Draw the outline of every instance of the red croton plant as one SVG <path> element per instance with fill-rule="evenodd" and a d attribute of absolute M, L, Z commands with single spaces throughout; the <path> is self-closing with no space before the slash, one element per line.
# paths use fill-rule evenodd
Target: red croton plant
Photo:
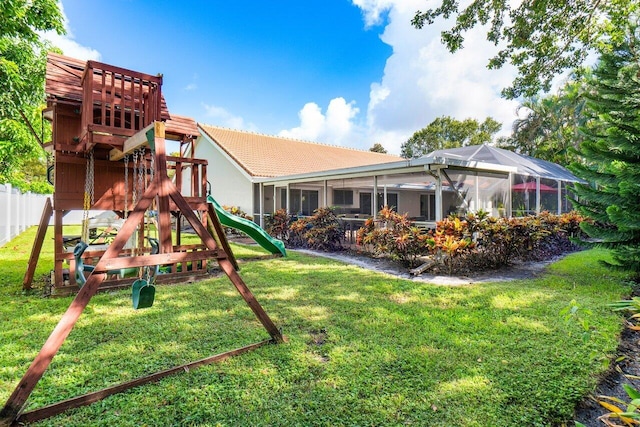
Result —
<path fill-rule="evenodd" d="M 516 260 L 531 260 L 548 259 L 558 254 L 577 249 L 569 239 L 577 236 L 580 232 L 579 224 L 585 219 L 575 212 L 559 215 L 554 215 L 544 211 L 541 215 L 518 218 L 495 218 L 482 211 L 468 214 L 463 218 L 452 216 L 436 223 L 436 228 L 428 231 L 417 227 L 406 215 L 401 215 L 386 207 L 380 211 L 377 220 L 369 219 L 357 233 L 357 244 L 366 251 L 378 256 L 388 256 L 402 261 L 410 267 L 415 267 L 423 256 L 429 256 L 443 272 L 450 274 L 455 270 L 474 269 L 478 270 L 496 268 L 507 265 Z"/>

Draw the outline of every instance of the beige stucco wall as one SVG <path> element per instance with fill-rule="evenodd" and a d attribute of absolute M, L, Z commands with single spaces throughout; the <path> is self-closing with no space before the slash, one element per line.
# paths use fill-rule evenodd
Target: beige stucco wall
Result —
<path fill-rule="evenodd" d="M 397 212 L 401 214 L 407 213 L 411 217 L 415 217 L 420 215 L 420 195 L 426 193 L 418 191 L 414 191 L 398 190 L 394 189 L 388 191 L 389 194 L 393 193 L 398 195 L 398 203 Z M 373 193 L 372 189 L 361 189 L 344 187 L 344 189 L 353 191 L 353 204 L 349 205 L 342 205 L 341 208 L 352 208 L 356 209 L 358 208 L 363 209 L 360 205 L 360 193 L 370 193 L 373 198 Z M 333 206 L 333 192 L 330 188 L 329 195 L 329 206 Z"/>
<path fill-rule="evenodd" d="M 420 191 L 398 191 L 398 207 L 397 212 L 401 214 L 407 213 L 409 217 L 415 217 L 420 215 Z"/>

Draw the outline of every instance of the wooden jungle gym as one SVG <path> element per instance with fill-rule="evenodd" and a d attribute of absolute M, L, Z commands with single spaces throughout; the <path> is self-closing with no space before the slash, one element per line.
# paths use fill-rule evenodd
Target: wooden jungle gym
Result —
<path fill-rule="evenodd" d="M 54 202 L 45 206 L 23 284 L 24 289 L 30 288 L 49 220 L 53 214 L 55 263 L 52 279 L 52 294 L 67 294 L 78 291 L 75 297 L 0 412 L 0 425 L 18 425 L 53 416 L 71 408 L 87 405 L 124 390 L 202 365 L 219 361 L 273 342 L 283 342 L 283 336 L 243 281 L 215 210 L 207 201 L 206 160 L 185 157 L 198 134 L 194 120 L 183 117 L 170 116 L 161 93 L 162 78 L 92 61 L 85 62 L 50 53 L 47 62 L 46 86 L 47 102 L 46 116 L 52 121 L 53 139 L 48 145 L 54 156 Z M 214 258 L 269 334 L 270 339 L 159 372 L 121 384 L 30 411 L 22 411 L 27 400 L 91 299 L 98 290 L 132 285 L 133 308 L 151 307 L 156 282 L 173 283 L 190 281 L 207 275 L 207 261 Z M 94 250 L 85 243 L 88 239 L 87 215 L 90 209 L 115 211 L 124 222 L 107 247 Z M 70 210 L 82 210 L 84 214 L 81 240 L 73 252 L 67 251 L 63 231 L 63 217 Z M 197 245 L 181 245 L 181 217 L 187 221 L 202 241 Z M 180 156 L 167 156 L 166 139 L 180 142 Z M 157 225 L 157 240 L 145 235 L 152 218 Z M 146 271 L 146 275 L 138 274 L 138 281 L 124 276 L 127 269 Z M 172 236 L 172 216 L 176 221 L 176 242 Z M 67 278 L 63 266 L 66 261 L 69 265 Z M 157 274 L 159 266 L 163 266 L 164 274 Z"/>

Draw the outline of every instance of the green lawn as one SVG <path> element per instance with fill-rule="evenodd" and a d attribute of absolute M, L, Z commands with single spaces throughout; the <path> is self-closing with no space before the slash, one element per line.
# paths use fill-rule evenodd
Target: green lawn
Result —
<path fill-rule="evenodd" d="M 266 346 L 247 354 L 146 385 L 38 423 L 57 426 L 178 426 L 548 426 L 571 420 L 574 405 L 594 387 L 606 356 L 614 353 L 623 319 L 609 310 L 607 304 L 629 295 L 624 276 L 606 270 L 597 263 L 608 253 L 596 250 L 573 254 L 549 267 L 548 274 L 539 279 L 453 287 L 438 286 L 394 278 L 329 260 L 290 253 L 288 258 L 243 262 L 241 274 L 267 312 L 290 340 L 286 344 Z M 29 400 L 29 409 L 269 338 L 226 276 L 193 284 L 157 287 L 154 307 L 134 312 L 128 290 L 100 294 L 94 297 Z M 0 400 L 4 403 L 70 302 L 70 298 L 43 298 L 37 291 L 25 296 L 20 287 L 36 228 L 31 229 L 0 249 Z M 567 320 L 560 312 L 574 300 L 579 308 L 578 314 L 597 328 L 585 337 L 577 320 Z M 48 234 L 36 278 L 47 274 L 52 267 L 52 243 Z M 253 258 L 260 249 L 233 245 L 237 258 Z"/>

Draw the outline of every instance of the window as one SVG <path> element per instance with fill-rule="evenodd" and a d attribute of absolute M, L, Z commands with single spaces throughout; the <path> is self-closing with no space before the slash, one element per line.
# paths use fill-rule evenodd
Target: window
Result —
<path fill-rule="evenodd" d="M 318 209 L 318 191 L 306 190 L 302 190 L 302 214 L 307 216 L 312 215 L 314 211 Z"/>
<path fill-rule="evenodd" d="M 435 204 L 435 194 L 420 194 L 420 216 L 424 218 L 428 221 L 435 221 L 435 211 L 436 213 Z"/>
<path fill-rule="evenodd" d="M 349 205 L 353 205 L 353 190 L 333 189 L 333 204 L 341 206 Z"/>
<path fill-rule="evenodd" d="M 387 193 L 387 204 L 392 210 L 397 211 L 398 203 L 398 194 L 396 193 Z M 378 205 L 378 211 L 380 211 L 384 206 L 385 205 L 384 200 L 384 193 L 378 193 L 378 201 L 377 199 Z"/>
<path fill-rule="evenodd" d="M 290 189 L 291 202 L 290 209 L 291 210 L 290 214 L 294 215 L 298 214 L 299 215 L 308 216 L 312 215 L 315 210 L 318 209 L 318 191 L 309 190 Z"/>
<path fill-rule="evenodd" d="M 253 212 L 254 216 L 259 215 L 260 211 L 260 184 L 253 184 Z"/>
<path fill-rule="evenodd" d="M 360 213 L 366 215 L 370 215 L 372 214 L 371 209 L 372 211 L 372 193 L 360 193 Z"/>

